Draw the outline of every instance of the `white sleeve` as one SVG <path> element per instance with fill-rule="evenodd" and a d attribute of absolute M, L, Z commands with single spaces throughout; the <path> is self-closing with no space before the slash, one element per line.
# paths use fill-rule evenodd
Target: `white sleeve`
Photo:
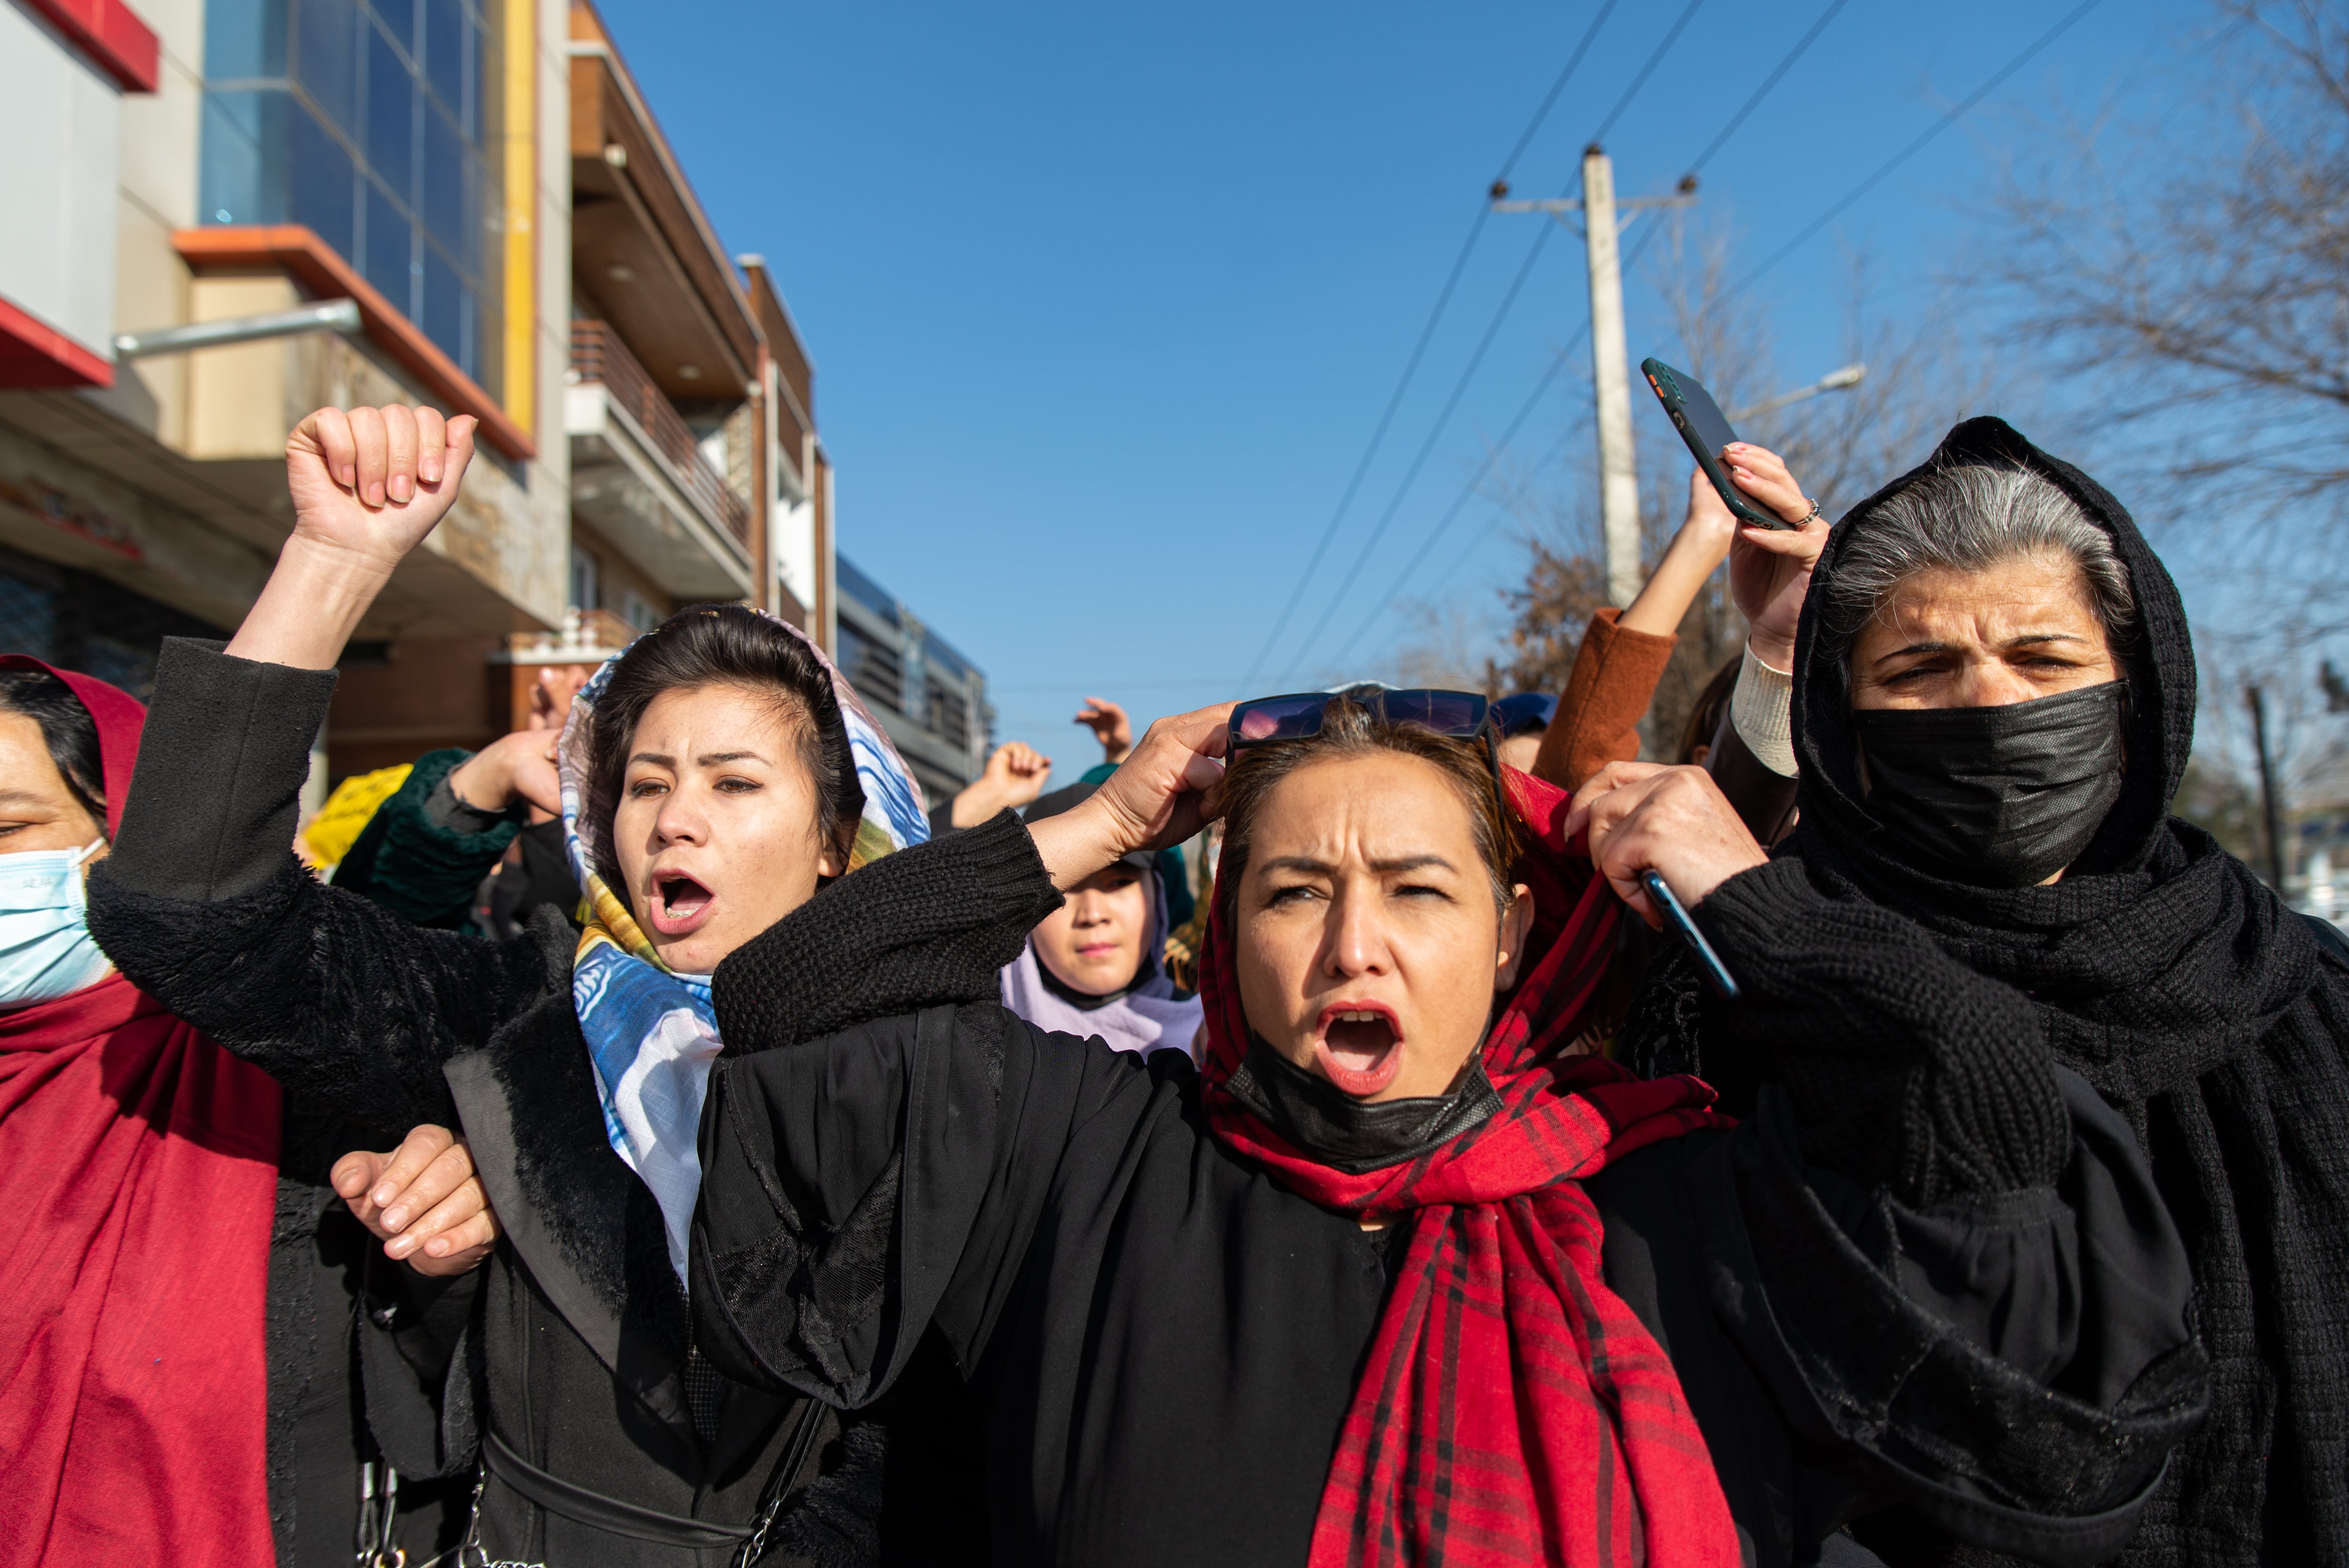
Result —
<path fill-rule="evenodd" d="M 1731 704 L 1732 723 L 1748 749 L 1764 766 L 1782 777 L 1795 777 L 1797 767 L 1791 742 L 1791 673 L 1775 670 L 1758 658 L 1749 645 L 1744 653 Z"/>

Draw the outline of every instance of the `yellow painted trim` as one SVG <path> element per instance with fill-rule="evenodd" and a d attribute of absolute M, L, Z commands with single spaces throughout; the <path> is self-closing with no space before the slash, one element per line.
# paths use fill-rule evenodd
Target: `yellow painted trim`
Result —
<path fill-rule="evenodd" d="M 538 191 L 537 150 L 538 0 L 503 0 L 504 110 L 503 160 L 503 403 L 509 417 L 525 431 L 536 435 L 536 211 Z"/>

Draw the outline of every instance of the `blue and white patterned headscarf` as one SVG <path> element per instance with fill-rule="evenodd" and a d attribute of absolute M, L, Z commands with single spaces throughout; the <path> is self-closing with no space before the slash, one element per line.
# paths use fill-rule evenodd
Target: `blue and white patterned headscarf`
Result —
<path fill-rule="evenodd" d="M 574 1003 L 586 1040 L 610 1145 L 647 1184 L 660 1205 L 673 1265 L 681 1283 L 686 1279 L 689 1225 L 701 1179 L 696 1140 L 710 1066 L 720 1047 L 712 1005 L 710 977 L 671 972 L 592 863 L 579 825 L 587 793 L 591 717 L 624 653 L 607 660 L 574 698 L 557 754 L 566 851 L 590 911 L 574 962 Z M 849 858 L 849 872 L 929 836 L 922 789 L 880 726 L 834 665 L 799 630 L 771 615 L 775 626 L 805 643 L 832 680 L 865 801 Z"/>

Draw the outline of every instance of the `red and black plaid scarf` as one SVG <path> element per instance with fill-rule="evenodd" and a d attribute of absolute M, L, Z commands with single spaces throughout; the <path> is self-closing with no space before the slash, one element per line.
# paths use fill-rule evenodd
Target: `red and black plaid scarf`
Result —
<path fill-rule="evenodd" d="M 1214 917 L 1202 965 L 1209 1043 L 1202 1095 L 1216 1133 L 1311 1201 L 1350 1214 L 1420 1214 L 1342 1429 L 1319 1508 L 1310 1560 L 1315 1568 L 1409 1564 L 1735 1565 L 1738 1541 L 1708 1452 L 1666 1354 L 1600 1275 L 1601 1221 L 1579 1181 L 1631 1150 L 1721 1121 L 1706 1086 L 1688 1077 L 1640 1081 L 1601 1057 L 1557 1055 L 1578 1032 L 1610 955 L 1622 904 L 1558 833 L 1568 797 L 1511 769 L 1511 802 L 1535 840 L 1517 873 L 1536 896 L 1535 963 L 1506 1003 L 1483 1047 L 1485 1066 L 1505 1108 L 1451 1142 L 1396 1167 L 1351 1176 L 1311 1161 L 1236 1101 L 1224 1088 L 1248 1048 L 1229 935 Z"/>

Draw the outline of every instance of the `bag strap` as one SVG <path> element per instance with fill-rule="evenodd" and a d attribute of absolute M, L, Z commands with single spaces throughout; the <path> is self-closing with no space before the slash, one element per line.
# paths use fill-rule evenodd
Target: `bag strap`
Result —
<path fill-rule="evenodd" d="M 813 1450 L 825 1407 L 811 1397 L 805 1400 L 800 1419 L 762 1491 L 750 1532 L 732 1558 L 732 1568 L 751 1568 L 764 1553 L 769 1535 L 786 1498 Z"/>
<path fill-rule="evenodd" d="M 483 1433 L 481 1456 L 489 1471 L 530 1501 L 552 1513 L 611 1533 L 657 1544 L 695 1549 L 725 1548 L 744 1542 L 751 1533 L 750 1526 L 727 1525 L 673 1515 L 612 1499 L 570 1483 L 534 1466 L 510 1447 L 493 1429 Z"/>
<path fill-rule="evenodd" d="M 762 1556 L 781 1506 L 814 1449 L 825 1407 L 813 1398 L 806 1399 L 798 1422 L 762 1491 L 754 1522 L 747 1526 L 718 1525 L 624 1504 L 571 1485 L 530 1464 L 493 1432 L 484 1432 L 471 1503 L 468 1532 L 459 1545 L 424 1563 L 421 1568 L 439 1568 L 453 1560 L 457 1568 L 496 1568 L 481 1545 L 481 1505 L 487 1477 L 493 1472 L 527 1500 L 564 1517 L 635 1539 L 700 1550 L 738 1542 L 730 1568 L 750 1568 Z"/>

